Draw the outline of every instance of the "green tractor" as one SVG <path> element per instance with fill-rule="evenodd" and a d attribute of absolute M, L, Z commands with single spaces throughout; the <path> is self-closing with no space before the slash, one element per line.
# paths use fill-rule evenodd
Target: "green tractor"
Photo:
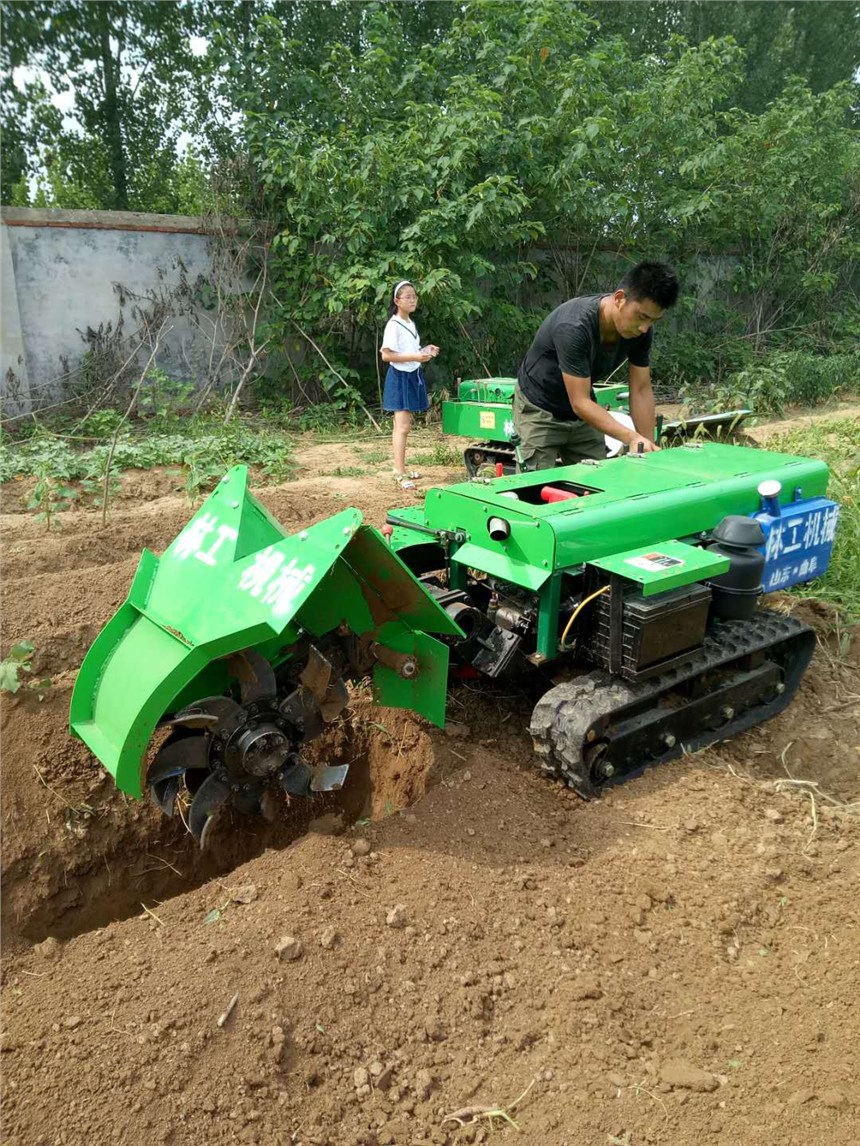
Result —
<path fill-rule="evenodd" d="M 346 682 L 371 677 L 378 703 L 412 710 L 444 725 L 449 668 L 488 679 L 527 670 L 541 694 L 529 726 L 541 769 L 586 797 L 653 764 L 739 733 L 783 710 L 796 691 L 814 648 L 814 632 L 796 620 L 760 606 L 761 594 L 820 576 L 828 566 L 839 510 L 826 496 L 828 469 L 817 461 L 706 441 L 657 452 L 429 489 L 423 504 L 393 511 L 379 532 L 354 508 L 291 535 L 248 493 L 246 468 L 233 468 L 160 558 L 145 550 L 127 600 L 97 638 L 82 665 L 71 702 L 71 726 L 130 796 L 147 792 L 167 815 L 188 799 L 188 827 L 204 846 L 221 807 L 272 816 L 280 799 L 339 788 L 347 766 L 308 764 L 302 748 L 348 705 Z"/>

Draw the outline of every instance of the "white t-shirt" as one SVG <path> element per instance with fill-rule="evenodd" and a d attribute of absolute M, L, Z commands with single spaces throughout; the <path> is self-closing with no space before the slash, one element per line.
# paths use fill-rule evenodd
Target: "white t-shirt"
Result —
<path fill-rule="evenodd" d="M 419 336 L 414 322 L 410 319 L 404 321 L 397 315 L 393 315 L 388 321 L 385 328 L 381 348 L 400 354 L 416 354 L 421 347 Z M 417 371 L 422 364 L 417 361 L 391 363 L 395 368 L 407 372 Z"/>

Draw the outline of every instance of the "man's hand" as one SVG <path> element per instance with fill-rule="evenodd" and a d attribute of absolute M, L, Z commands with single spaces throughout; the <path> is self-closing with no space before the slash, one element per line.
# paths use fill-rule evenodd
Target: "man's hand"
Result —
<path fill-rule="evenodd" d="M 633 433 L 628 442 L 628 449 L 631 454 L 655 452 L 659 452 L 660 448 L 655 442 L 637 433 Z"/>

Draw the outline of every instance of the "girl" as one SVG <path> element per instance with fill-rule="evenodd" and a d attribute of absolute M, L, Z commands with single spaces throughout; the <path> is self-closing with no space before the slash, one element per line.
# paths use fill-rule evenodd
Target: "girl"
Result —
<path fill-rule="evenodd" d="M 417 471 L 406 471 L 405 462 L 406 441 L 413 424 L 413 413 L 426 410 L 429 404 L 424 376 L 421 366 L 439 353 L 439 347 L 434 345 L 422 346 L 412 315 L 417 307 L 417 293 L 412 283 L 405 279 L 394 287 L 389 320 L 385 328 L 381 349 L 381 357 L 388 365 L 383 395 L 383 409 L 394 414 L 394 423 L 392 437 L 395 481 L 404 489 L 416 489 L 415 480 L 421 476 Z"/>

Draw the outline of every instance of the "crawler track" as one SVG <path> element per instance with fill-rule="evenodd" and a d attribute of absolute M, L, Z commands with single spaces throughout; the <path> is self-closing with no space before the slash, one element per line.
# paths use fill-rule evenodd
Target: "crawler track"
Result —
<path fill-rule="evenodd" d="M 752 620 L 724 622 L 711 629 L 702 646 L 678 666 L 644 683 L 625 683 L 598 671 L 558 685 L 542 696 L 533 713 L 530 730 L 543 772 L 561 779 L 586 799 L 595 796 L 604 784 L 617 782 L 641 771 L 647 765 L 662 762 L 735 735 L 778 714 L 791 702 L 815 648 L 814 630 L 794 619 L 762 610 Z"/>

